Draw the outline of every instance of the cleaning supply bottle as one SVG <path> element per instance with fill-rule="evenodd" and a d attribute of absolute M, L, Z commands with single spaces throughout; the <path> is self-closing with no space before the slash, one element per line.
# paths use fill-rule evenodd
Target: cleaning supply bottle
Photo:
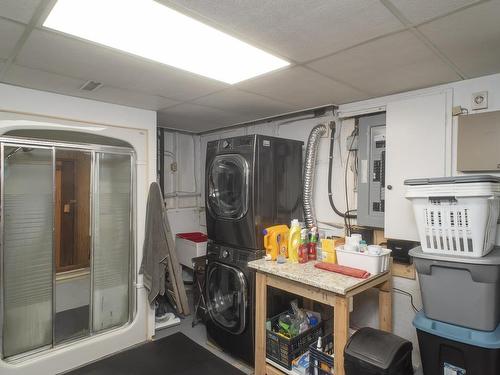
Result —
<path fill-rule="evenodd" d="M 318 375 L 319 373 L 320 364 L 318 360 L 315 360 L 315 363 L 313 364 L 314 368 L 314 375 Z M 322 338 L 323 337 L 319 336 L 316 344 L 316 348 L 320 353 L 322 350 Z"/>
<path fill-rule="evenodd" d="M 301 234 L 301 228 L 298 219 L 293 219 L 291 223 L 290 229 L 288 237 L 288 257 L 290 262 L 297 263 L 299 260 L 298 253 L 300 244 Z"/>
<path fill-rule="evenodd" d="M 300 244 L 298 252 L 298 262 L 301 263 L 305 263 L 308 261 L 308 257 L 307 234 L 307 229 L 302 229 L 301 231 Z"/>
<path fill-rule="evenodd" d="M 363 253 L 367 253 L 368 251 L 368 246 L 365 240 L 361 240 L 359 246 L 359 252 Z"/>
<path fill-rule="evenodd" d="M 266 256 L 270 255 L 272 261 L 277 260 L 277 259 L 281 252 L 286 256 L 287 251 L 288 237 L 289 230 L 287 225 L 276 225 L 267 228 L 263 230 L 264 238 L 264 247 L 266 251 Z"/>
<path fill-rule="evenodd" d="M 314 227 L 311 230 L 310 234 L 309 243 L 307 244 L 308 252 L 308 259 L 311 260 L 316 260 L 317 258 L 317 247 L 316 249 L 317 243 L 317 229 L 318 228 Z"/>

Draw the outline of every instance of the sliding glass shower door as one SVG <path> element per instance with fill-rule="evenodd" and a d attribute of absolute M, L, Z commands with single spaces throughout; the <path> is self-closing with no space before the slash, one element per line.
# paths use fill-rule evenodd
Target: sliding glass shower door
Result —
<path fill-rule="evenodd" d="M 133 198 L 134 156 L 131 149 L 120 147 L 69 144 L 58 142 L 13 139 L 4 136 L 0 140 L 1 157 L 0 270 L 1 358 L 18 358 L 34 352 L 44 350 L 126 324 L 132 316 L 133 296 L 132 292 L 134 248 L 133 243 Z"/>
<path fill-rule="evenodd" d="M 94 224 L 95 229 L 93 263 L 93 331 L 101 331 L 127 322 L 129 317 L 130 268 L 131 230 L 131 199 L 132 195 L 131 174 L 131 160 L 129 155 L 96 153 L 95 175 L 96 179 L 94 208 L 96 213 Z"/>
<path fill-rule="evenodd" d="M 53 294 L 54 272 L 53 249 L 54 197 L 53 189 L 54 175 L 54 154 L 52 148 L 40 148 L 26 145 L 2 145 L 3 187 L 2 216 L 3 226 L 3 302 L 4 306 L 3 327 L 3 354 L 7 357 L 53 344 Z"/>

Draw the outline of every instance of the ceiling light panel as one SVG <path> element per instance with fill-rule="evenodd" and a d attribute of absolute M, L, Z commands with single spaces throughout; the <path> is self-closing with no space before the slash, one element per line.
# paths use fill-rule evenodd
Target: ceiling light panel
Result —
<path fill-rule="evenodd" d="M 287 61 L 281 59 L 152 0 L 58 0 L 42 26 L 52 29 L 178 68 L 230 84 L 236 83 L 290 65 Z"/>

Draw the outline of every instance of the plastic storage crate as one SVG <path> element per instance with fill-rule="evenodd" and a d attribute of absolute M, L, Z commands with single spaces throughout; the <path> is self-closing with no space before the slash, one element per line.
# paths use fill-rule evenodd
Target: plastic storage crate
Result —
<path fill-rule="evenodd" d="M 421 245 L 424 252 L 442 254 L 451 254 L 470 257 L 480 257 L 486 255 L 495 245 L 497 225 L 500 209 L 500 178 L 493 176 L 485 175 L 481 176 L 465 176 L 406 180 L 407 190 L 406 198 L 412 202 Z"/>
<path fill-rule="evenodd" d="M 361 269 L 367 271 L 372 275 L 376 275 L 383 272 L 387 271 L 389 267 L 391 250 L 383 248 L 380 255 L 373 255 L 366 252 L 362 253 L 361 252 L 344 250 L 344 246 L 343 245 L 336 248 L 337 260 L 338 264 L 341 265 Z"/>
<path fill-rule="evenodd" d="M 288 370 L 292 370 L 292 361 L 300 355 L 304 353 L 308 350 L 311 343 L 316 342 L 322 333 L 323 322 L 321 322 L 313 327 L 290 339 L 276 333 L 270 330 L 266 330 L 266 357 L 280 365 Z M 280 314 L 269 319 L 272 327 L 277 325 Z"/>
<path fill-rule="evenodd" d="M 207 244 L 208 238 L 206 234 L 199 232 L 190 232 L 188 233 L 177 233 L 175 240 L 175 246 L 179 263 L 189 268 L 193 267 L 192 259 L 196 257 L 205 256 L 206 254 Z"/>
<path fill-rule="evenodd" d="M 487 332 L 460 327 L 426 318 L 423 313 L 418 313 L 412 323 L 416 327 L 424 375 L 435 375 L 451 374 L 460 375 L 500 375 L 500 325 L 495 331 Z"/>
<path fill-rule="evenodd" d="M 317 344 L 317 340 L 309 346 L 310 359 L 309 364 L 309 375 L 331 375 L 334 368 L 333 340 L 332 334 L 330 334 L 322 337 L 322 346 L 325 350 L 320 350 L 316 348 Z"/>
<path fill-rule="evenodd" d="M 495 329 L 500 322 L 500 248 L 496 248 L 486 256 L 479 258 L 458 257 L 454 256 L 425 253 L 418 247 L 410 250 L 409 255 L 413 257 L 415 266 L 418 273 L 424 312 L 427 317 L 437 320 L 478 330 L 490 331 Z"/>

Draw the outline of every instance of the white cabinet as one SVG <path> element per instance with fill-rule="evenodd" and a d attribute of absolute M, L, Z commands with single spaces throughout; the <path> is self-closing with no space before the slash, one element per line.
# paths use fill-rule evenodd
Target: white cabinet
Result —
<path fill-rule="evenodd" d="M 385 202 L 385 238 L 411 240 L 419 241 L 411 204 L 405 197 L 406 188 L 403 181 L 410 178 L 446 176 L 447 148 L 447 92 L 441 92 L 397 101 L 387 104 L 386 112 L 386 179 Z"/>

